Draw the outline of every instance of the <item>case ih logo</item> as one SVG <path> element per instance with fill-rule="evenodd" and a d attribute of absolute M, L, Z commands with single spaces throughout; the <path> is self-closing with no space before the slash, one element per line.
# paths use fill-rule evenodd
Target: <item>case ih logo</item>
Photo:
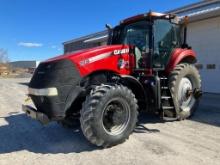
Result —
<path fill-rule="evenodd" d="M 129 53 L 129 49 L 127 47 L 126 49 L 116 50 L 114 50 L 114 55 L 124 54 Z"/>
<path fill-rule="evenodd" d="M 113 55 L 116 55 L 129 53 L 129 49 L 127 47 L 126 49 L 116 50 L 115 49 L 112 55 L 112 52 L 109 52 L 98 55 L 87 59 L 83 60 L 79 62 L 80 66 L 82 66 L 98 61 L 109 57 Z"/>

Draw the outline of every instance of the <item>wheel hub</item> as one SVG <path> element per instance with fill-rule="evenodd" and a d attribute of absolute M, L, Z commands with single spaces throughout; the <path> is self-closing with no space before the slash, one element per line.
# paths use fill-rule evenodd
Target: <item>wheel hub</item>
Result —
<path fill-rule="evenodd" d="M 103 126 L 105 130 L 108 134 L 115 135 L 117 135 L 121 133 L 126 129 L 130 116 L 130 114 L 128 108 L 128 104 L 120 100 L 122 99 L 119 98 L 117 99 L 116 99 L 109 101 L 106 107 L 103 112 Z"/>
<path fill-rule="evenodd" d="M 188 77 L 183 77 L 185 78 L 182 78 L 179 84 L 178 95 L 178 99 L 181 110 L 185 111 L 189 111 L 192 107 L 194 105 L 195 101 L 193 94 L 193 85 L 191 81 Z"/>

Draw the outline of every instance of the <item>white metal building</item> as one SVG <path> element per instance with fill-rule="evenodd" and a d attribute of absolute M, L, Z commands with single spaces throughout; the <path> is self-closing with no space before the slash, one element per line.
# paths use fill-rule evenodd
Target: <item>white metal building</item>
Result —
<path fill-rule="evenodd" d="M 206 92 L 216 93 L 220 93 L 220 0 L 205 0 L 170 11 L 166 13 L 172 13 L 176 14 L 181 17 L 188 16 L 190 21 L 188 28 L 188 41 L 189 45 L 193 47 L 193 49 L 197 52 L 198 58 L 198 62 L 197 66 L 199 69 L 202 77 L 203 91 Z M 77 44 L 75 41 L 84 43 L 83 46 L 87 47 L 86 41 L 90 38 L 94 40 L 93 45 L 99 45 L 106 44 L 107 36 L 107 31 L 102 32 L 93 34 L 88 36 L 65 42 L 64 44 L 64 48 L 69 47 L 72 52 L 78 47 L 80 48 L 83 45 L 76 46 Z M 65 49 L 65 52 L 68 52 L 67 49 Z M 70 45 L 76 45 L 74 47 Z"/>
<path fill-rule="evenodd" d="M 203 91 L 208 92 L 216 93 L 220 93 L 220 0 L 208 0 L 190 5 L 170 11 L 172 13 L 182 16 L 188 15 L 190 18 L 190 22 L 188 26 L 188 31 L 187 40 L 190 46 L 196 51 L 198 59 L 198 66 L 200 73 L 202 77 Z"/>

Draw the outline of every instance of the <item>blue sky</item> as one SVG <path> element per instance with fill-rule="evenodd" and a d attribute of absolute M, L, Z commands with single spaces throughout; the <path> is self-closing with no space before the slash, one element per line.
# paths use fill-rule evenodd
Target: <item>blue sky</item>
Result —
<path fill-rule="evenodd" d="M 166 11 L 192 3 L 199 1 L 197 0 L 115 0 L 49 0 L 0 0 L 0 47 L 7 50 L 11 61 L 22 60 L 43 60 L 63 53 L 62 42 L 85 35 L 95 32 L 103 30 L 106 23 L 109 23 L 115 25 L 121 20 L 127 17 L 146 12 L 150 10 L 161 12 Z"/>

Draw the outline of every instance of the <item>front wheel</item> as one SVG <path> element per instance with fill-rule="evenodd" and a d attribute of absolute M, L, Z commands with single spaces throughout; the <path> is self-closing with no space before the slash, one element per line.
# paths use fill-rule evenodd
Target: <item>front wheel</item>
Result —
<path fill-rule="evenodd" d="M 82 131 L 86 138 L 92 143 L 98 146 L 109 147 L 121 143 L 127 139 L 134 129 L 136 125 L 138 112 L 137 100 L 131 90 L 121 85 L 116 85 L 112 86 L 108 85 L 101 85 L 92 90 L 90 94 L 86 97 L 86 101 L 84 102 L 83 107 L 81 111 L 81 119 L 80 117 Z"/>
<path fill-rule="evenodd" d="M 176 106 L 178 113 L 179 111 L 179 119 L 182 120 L 188 118 L 193 115 L 193 114 L 197 108 L 199 103 L 199 99 L 194 96 L 193 93 L 196 90 L 201 90 L 201 79 L 198 71 L 194 66 L 190 64 L 183 63 L 178 65 L 177 65 L 173 71 L 171 73 L 169 79 L 169 86 L 174 103 L 177 107 Z"/>

